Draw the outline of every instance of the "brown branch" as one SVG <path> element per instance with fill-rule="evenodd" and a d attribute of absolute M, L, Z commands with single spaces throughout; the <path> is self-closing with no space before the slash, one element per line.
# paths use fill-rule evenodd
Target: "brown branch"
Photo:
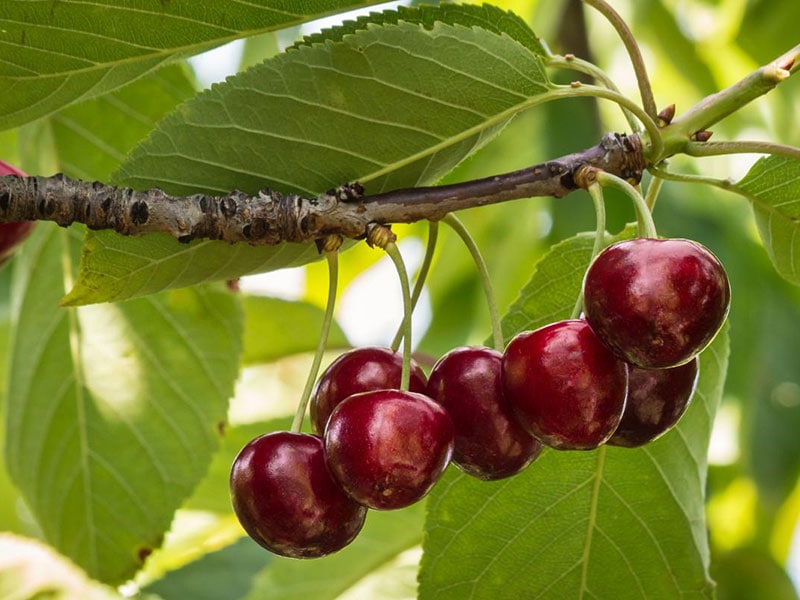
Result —
<path fill-rule="evenodd" d="M 50 177 L 0 176 L 0 222 L 48 220 L 65 227 L 75 222 L 86 224 L 90 229 L 112 229 L 124 235 L 139 235 L 152 232 L 170 233 L 181 243 L 203 238 L 272 246 L 286 241 L 303 243 L 334 235 L 357 239 L 364 237 L 370 224 L 409 223 L 424 220 L 437 220 L 454 211 L 516 199 L 537 196 L 562 197 L 578 188 L 573 176 L 580 167 L 589 165 L 638 182 L 645 166 L 639 136 L 607 134 L 597 146 L 519 171 L 452 185 L 403 189 L 365 197 L 359 184 L 346 185 L 314 198 L 280 193 L 266 189 L 253 196 L 236 190 L 225 196 L 194 195 L 171 196 L 158 189 L 143 191 L 75 180 L 60 174 Z"/>

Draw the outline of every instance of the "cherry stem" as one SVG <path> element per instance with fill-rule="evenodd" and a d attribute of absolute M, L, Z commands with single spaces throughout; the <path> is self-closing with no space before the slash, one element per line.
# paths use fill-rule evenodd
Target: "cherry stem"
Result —
<path fill-rule="evenodd" d="M 654 176 L 651 180 L 648 186 L 645 198 L 645 203 L 651 215 L 656 201 L 664 182 L 662 178 Z"/>
<path fill-rule="evenodd" d="M 477 244 L 462 221 L 454 213 L 449 213 L 441 220 L 445 223 L 459 235 L 469 251 L 476 265 L 485 294 L 491 323 L 494 349 L 502 352 L 504 348 L 504 338 L 496 299 L 487 266 Z"/>
<path fill-rule="evenodd" d="M 595 181 L 586 188 L 592 199 L 596 214 L 596 226 L 594 242 L 590 259 L 589 264 L 593 262 L 594 258 L 599 254 L 605 245 L 606 215 L 604 196 L 603 189 L 598 181 Z M 571 316 L 572 319 L 578 319 L 583 309 L 583 294 L 581 289 Z"/>
<path fill-rule="evenodd" d="M 607 88 L 617 93 L 621 93 L 619 89 L 605 71 L 593 63 L 579 58 L 573 55 L 569 54 L 564 56 L 558 55 L 551 55 L 548 59 L 547 65 L 551 67 L 558 68 L 567 69 L 588 75 Z M 619 106 L 632 131 L 637 132 L 641 132 L 641 126 L 632 112 L 627 108 L 621 105 Z"/>
<path fill-rule="evenodd" d="M 417 274 L 414 288 L 411 297 L 411 311 L 414 311 L 420 297 L 431 266 L 434 252 L 437 244 L 438 238 L 439 225 L 438 221 L 429 221 L 428 236 L 425 256 Z M 391 349 L 396 352 L 403 337 L 403 329 L 401 324 L 391 344 Z"/>
<path fill-rule="evenodd" d="M 327 303 L 318 343 L 306 383 L 291 426 L 291 431 L 300 433 L 309 400 L 318 375 L 323 355 L 325 351 L 333 316 L 337 292 L 338 280 L 338 250 L 324 252 L 328 263 L 329 279 L 329 285 Z"/>
<path fill-rule="evenodd" d="M 638 231 L 639 237 L 657 238 L 657 232 L 650 210 L 640 192 L 629 183 L 623 179 L 604 171 L 597 172 L 597 180 L 600 185 L 607 187 L 611 187 L 623 192 L 633 201 L 637 213 Z"/>
<path fill-rule="evenodd" d="M 637 81 L 644 110 L 651 117 L 655 119 L 658 112 L 645 63 L 635 36 L 621 16 L 604 0 L 582 0 L 587 4 L 602 14 L 610 23 L 618 33 L 627 51 L 632 64 Z"/>
<path fill-rule="evenodd" d="M 408 273 L 401 255 L 395 241 L 390 241 L 382 246 L 385 251 L 395 265 L 399 278 L 402 292 L 404 315 L 401 328 L 403 337 L 402 366 L 400 388 L 401 391 L 408 391 L 410 380 L 411 340 L 411 332 L 412 326 L 411 319 L 413 311 Z"/>

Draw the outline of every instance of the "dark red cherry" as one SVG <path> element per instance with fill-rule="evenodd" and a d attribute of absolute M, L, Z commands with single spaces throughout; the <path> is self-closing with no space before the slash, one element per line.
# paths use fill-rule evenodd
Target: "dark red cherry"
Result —
<path fill-rule="evenodd" d="M 675 425 L 687 409 L 696 384 L 698 371 L 698 359 L 694 358 L 687 363 L 674 368 L 653 370 L 643 369 L 633 366 L 629 366 L 628 398 L 620 425 L 607 443 L 612 445 L 630 447 L 638 447 L 655 440 Z"/>
<path fill-rule="evenodd" d="M 504 353 L 502 365 L 502 380 L 506 396 L 522 426 L 547 445 L 555 448 L 583 450 L 596 448 L 610 437 L 619 424 L 625 404 L 628 380 L 628 366 L 616 357 L 598 338 L 585 320 L 567 320 L 548 325 L 537 330 L 520 333 L 510 341 Z"/>
<path fill-rule="evenodd" d="M 326 465 L 323 442 L 318 436 L 287 432 L 274 432 L 255 438 L 243 448 L 234 461 L 230 478 L 230 486 L 233 508 L 245 531 L 260 545 L 279 555 L 296 558 L 316 558 L 335 552 L 350 543 L 360 531 L 365 521 L 366 509 L 347 496 L 332 477 Z"/>
<path fill-rule="evenodd" d="M 328 421 L 325 433 L 325 442 L 329 468 L 347 493 L 358 502 L 374 509 L 398 509 L 412 504 L 426 495 L 443 473 L 452 455 L 453 443 L 453 424 L 445 409 L 423 394 L 393 390 L 379 390 L 352 395 L 335 408 Z"/>
<path fill-rule="evenodd" d="M 700 244 L 685 239 L 664 239 L 640 238 L 611 245 L 598 255 L 587 272 L 584 282 L 584 308 L 587 320 L 600 338 L 619 356 L 631 364 L 650 369 L 676 366 L 689 361 L 711 342 L 726 318 L 730 301 L 729 283 L 723 266 L 711 252 Z"/>
<path fill-rule="evenodd" d="M 319 379 L 310 402 L 310 417 L 314 432 L 322 435 L 327 421 L 334 408 L 347 397 L 353 394 L 381 389 L 399 389 L 401 381 L 402 355 L 387 348 L 377 347 L 361 347 L 346 352 L 333 361 Z M 410 381 L 409 390 L 413 392 L 424 393 L 427 381 L 424 373 L 417 363 L 411 359 L 410 368 Z"/>
<path fill-rule="evenodd" d="M 541 452 L 542 444 L 521 427 L 514 417 L 502 391 L 501 378 L 502 353 L 485 347 L 460 347 L 451 351 L 441 358 L 432 369 L 428 382 L 428 395 L 444 407 L 453 421 L 455 434 L 452 462 L 465 472 L 482 480 L 493 480 L 507 477 L 519 472 L 532 462 Z"/>
<path fill-rule="evenodd" d="M 21 243 L 30 235 L 30 234 L 36 222 L 20 222 L 4 223 L 0 224 L 0 265 L 5 264 L 11 257 Z M 17 175 L 23 177 L 27 176 L 26 173 L 7 163 L 0 161 L 0 175 Z"/>

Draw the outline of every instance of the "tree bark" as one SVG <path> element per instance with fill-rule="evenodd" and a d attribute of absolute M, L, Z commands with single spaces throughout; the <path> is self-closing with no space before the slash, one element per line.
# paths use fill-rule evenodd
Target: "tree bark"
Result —
<path fill-rule="evenodd" d="M 285 242 L 309 242 L 335 235 L 356 239 L 363 238 L 371 224 L 409 223 L 421 220 L 438 220 L 450 212 L 521 198 L 540 196 L 562 197 L 578 188 L 574 175 L 581 167 L 591 166 L 638 183 L 644 167 L 641 143 L 637 135 L 607 134 L 597 146 L 518 171 L 453 185 L 411 188 L 364 197 L 360 184 L 347 184 L 312 198 L 265 189 L 252 196 L 240 191 L 221 196 L 198 194 L 187 196 L 171 196 L 158 189 L 141 191 L 72 179 L 61 174 L 50 177 L 21 177 L 12 175 L 0 177 L 0 222 L 48 220 L 65 227 L 75 222 L 86 224 L 90 229 L 111 229 L 123 235 L 139 235 L 152 232 L 169 233 L 182 243 L 197 239 L 212 239 L 256 245 L 273 245 Z"/>

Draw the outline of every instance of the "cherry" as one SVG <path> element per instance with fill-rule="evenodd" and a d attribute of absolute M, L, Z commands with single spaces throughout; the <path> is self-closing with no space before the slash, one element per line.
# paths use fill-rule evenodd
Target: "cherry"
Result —
<path fill-rule="evenodd" d="M 702 245 L 688 240 L 640 238 L 613 244 L 599 254 L 588 270 L 584 282 L 584 307 L 587 320 L 603 342 L 625 361 L 643 368 L 666 368 L 686 363 L 710 343 L 724 322 L 730 304 L 730 287 L 724 268 L 715 256 Z"/>
<path fill-rule="evenodd" d="M 347 493 L 358 502 L 374 509 L 385 510 L 402 508 L 419 500 L 427 494 L 442 474 L 451 458 L 453 447 L 453 423 L 444 408 L 423 394 L 386 389 L 352 395 L 335 408 L 328 421 L 325 433 L 325 443 L 329 468 Z"/>
<path fill-rule="evenodd" d="M 653 370 L 629 367 L 628 397 L 625 409 L 619 426 L 607 443 L 612 445 L 630 447 L 638 447 L 655 440 L 675 425 L 687 409 L 696 384 L 698 371 L 698 361 L 696 357 L 687 363 L 674 368 Z"/>
<path fill-rule="evenodd" d="M 453 462 L 463 471 L 482 480 L 494 480 L 510 476 L 519 472 L 532 462 L 540 453 L 543 446 L 518 424 L 503 394 L 501 382 L 502 353 L 485 347 L 460 347 L 449 352 L 436 363 L 431 372 L 428 382 L 428 395 L 445 408 L 453 421 L 455 434 L 454 441 Z"/>
<path fill-rule="evenodd" d="M 4 223 L 0 224 L 0 266 L 6 263 L 11 257 L 21 243 L 29 236 L 33 229 L 35 222 L 29 221 L 24 222 L 18 222 Z M 23 177 L 27 176 L 26 173 L 3 161 L 0 161 L 0 175 L 17 175 Z"/>
<path fill-rule="evenodd" d="M 625 405 L 628 380 L 627 365 L 607 349 L 584 320 L 568 320 L 551 324 L 536 330 L 520 333 L 509 342 L 502 360 L 502 380 L 506 396 L 512 405 L 521 424 L 546 445 L 560 449 L 593 449 L 605 442 L 618 426 Z"/>
<path fill-rule="evenodd" d="M 315 558 L 335 552 L 350 543 L 360 531 L 366 518 L 366 509 L 347 496 L 332 477 L 326 465 L 322 439 L 315 435 L 285 432 L 274 432 L 259 437 L 246 444 L 234 461 L 230 478 L 230 485 L 233 508 L 244 529 L 258 544 L 279 555 L 295 558 Z"/>
<path fill-rule="evenodd" d="M 401 381 L 402 355 L 387 348 L 375 347 L 363 347 L 346 352 L 333 361 L 319 378 L 310 403 L 310 416 L 314 432 L 321 435 L 325 429 L 325 425 L 333 409 L 348 396 L 358 393 L 383 389 L 399 389 Z M 425 393 L 427 380 L 424 373 L 417 363 L 411 360 L 409 391 Z"/>

